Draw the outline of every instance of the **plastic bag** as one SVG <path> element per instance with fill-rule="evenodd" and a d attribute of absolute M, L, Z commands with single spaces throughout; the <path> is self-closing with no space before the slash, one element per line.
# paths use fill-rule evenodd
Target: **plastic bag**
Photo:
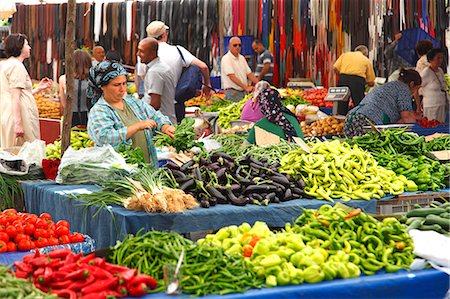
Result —
<path fill-rule="evenodd" d="M 61 163 L 58 169 L 58 174 L 55 180 L 58 184 L 98 184 L 105 180 L 113 180 L 117 178 L 129 175 L 135 170 L 126 164 L 125 160 L 121 155 L 117 153 L 111 145 L 106 145 L 102 147 L 94 147 L 75 150 L 73 148 L 69 147 L 62 158 Z"/>
<path fill-rule="evenodd" d="M 11 175 L 23 175 L 27 174 L 29 169 L 29 165 L 21 156 L 15 155 L 12 154 L 6 151 L 0 151 L 0 173 L 3 173 Z"/>
<path fill-rule="evenodd" d="M 22 146 L 18 154 L 21 157 L 25 160 L 27 164 L 35 164 L 39 167 L 42 167 L 42 160 L 46 158 L 46 151 L 45 142 L 42 140 L 35 140 L 32 142 L 25 142 Z"/>

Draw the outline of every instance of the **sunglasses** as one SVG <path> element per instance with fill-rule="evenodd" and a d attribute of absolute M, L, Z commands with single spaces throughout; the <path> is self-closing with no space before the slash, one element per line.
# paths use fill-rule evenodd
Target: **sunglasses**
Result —
<path fill-rule="evenodd" d="M 242 44 L 234 44 L 231 46 L 236 47 L 242 47 Z"/>

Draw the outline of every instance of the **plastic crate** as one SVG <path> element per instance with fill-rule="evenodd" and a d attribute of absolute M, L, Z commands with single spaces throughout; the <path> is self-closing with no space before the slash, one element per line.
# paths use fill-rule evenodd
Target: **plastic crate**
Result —
<path fill-rule="evenodd" d="M 417 204 L 423 207 L 427 206 L 434 200 L 434 196 L 429 198 L 413 199 L 394 199 L 383 201 L 378 201 L 376 209 L 377 209 L 377 214 L 385 215 L 402 213 L 406 213 L 412 209 L 415 204 Z"/>

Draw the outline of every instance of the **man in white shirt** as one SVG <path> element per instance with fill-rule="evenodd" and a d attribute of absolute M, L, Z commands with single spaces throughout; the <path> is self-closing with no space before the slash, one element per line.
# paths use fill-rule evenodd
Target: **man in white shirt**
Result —
<path fill-rule="evenodd" d="M 93 49 L 93 55 L 92 66 L 94 66 L 101 62 L 105 60 L 105 51 L 103 47 L 101 46 L 95 46 Z"/>
<path fill-rule="evenodd" d="M 175 46 L 167 43 L 168 37 L 168 29 L 170 28 L 160 21 L 153 21 L 146 27 L 147 36 L 154 38 L 158 41 L 159 47 L 158 57 L 169 66 L 173 73 L 173 81 L 176 86 L 184 68 L 190 66 L 191 64 L 199 67 L 203 80 L 202 95 L 209 100 L 211 94 L 210 83 L 210 76 L 208 66 L 202 61 L 197 58 L 182 46 Z M 179 123 L 184 117 L 185 109 L 184 102 L 182 103 L 176 103 L 176 115 Z M 142 76 L 142 72 L 138 66 L 138 74 Z M 180 51 L 184 59 L 181 58 Z"/>
<path fill-rule="evenodd" d="M 254 75 L 248 65 L 247 61 L 240 53 L 242 46 L 241 40 L 237 37 L 232 37 L 229 42 L 229 51 L 222 57 L 221 64 L 221 78 L 222 88 L 225 89 L 225 99 L 235 102 L 242 100 L 246 93 L 252 93 L 253 87 L 248 85 L 248 79 L 255 84 L 258 83 L 258 79 Z"/>
<path fill-rule="evenodd" d="M 145 66 L 140 66 L 145 69 L 144 84 L 144 96 L 143 101 L 148 102 L 155 110 L 159 110 L 163 114 L 168 117 L 173 124 L 176 124 L 175 105 L 175 85 L 173 81 L 173 73 L 169 66 L 158 57 L 158 43 L 156 39 L 147 37 L 139 42 L 137 55 L 141 60 L 141 64 L 145 64 Z"/>

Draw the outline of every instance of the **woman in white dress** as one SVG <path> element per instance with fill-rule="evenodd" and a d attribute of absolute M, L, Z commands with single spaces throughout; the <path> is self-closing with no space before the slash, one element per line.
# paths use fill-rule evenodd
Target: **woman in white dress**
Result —
<path fill-rule="evenodd" d="M 10 34 L 5 41 L 5 54 L 9 58 L 1 62 L 0 73 L 0 120 L 1 124 L 0 137 L 0 147 L 4 148 L 15 146 L 20 146 L 26 141 L 33 141 L 40 138 L 40 132 L 37 106 L 34 99 L 33 94 L 48 88 L 52 85 L 52 81 L 45 77 L 34 90 L 32 87 L 32 82 L 28 73 L 23 63 L 24 60 L 30 57 L 31 48 L 28 43 L 26 35 L 20 34 Z"/>
<path fill-rule="evenodd" d="M 423 116 L 429 119 L 435 119 L 441 122 L 445 122 L 448 111 L 448 104 L 445 79 L 443 71 L 440 67 L 443 61 L 443 50 L 438 48 L 434 48 L 427 53 L 427 58 L 430 65 L 423 70 L 420 74 L 422 79 L 421 92 L 423 96 Z"/>

